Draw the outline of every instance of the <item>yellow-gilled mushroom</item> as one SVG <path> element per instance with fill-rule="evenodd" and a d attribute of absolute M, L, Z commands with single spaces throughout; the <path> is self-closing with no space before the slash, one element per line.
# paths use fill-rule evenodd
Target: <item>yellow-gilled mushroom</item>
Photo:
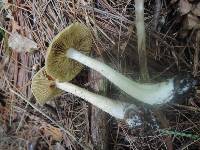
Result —
<path fill-rule="evenodd" d="M 77 50 L 86 55 L 90 54 L 92 43 L 92 39 L 90 31 L 85 25 L 77 22 L 72 24 L 59 33 L 53 40 L 48 48 L 46 58 L 45 64 L 47 73 L 53 77 L 53 78 L 58 80 L 61 81 L 69 81 L 73 79 L 82 69 L 84 66 L 80 63 L 71 59 L 68 59 L 66 56 L 68 49 L 73 48 Z"/>
<path fill-rule="evenodd" d="M 108 113 L 112 116 L 118 119 L 124 119 L 131 127 L 133 122 L 131 117 L 134 117 L 134 114 L 137 114 L 138 108 L 133 104 L 128 103 L 117 100 L 115 100 L 96 94 L 68 82 L 65 82 L 61 83 L 57 81 L 52 79 L 53 78 L 48 75 L 47 75 L 44 66 L 39 72 L 35 74 L 32 80 L 32 92 L 36 99 L 40 104 L 43 104 L 50 100 L 54 97 L 60 94 L 61 94 L 62 90 L 70 93 L 85 100 L 90 103 Z"/>
<path fill-rule="evenodd" d="M 41 104 L 43 104 L 52 99 L 53 97 L 59 95 L 63 91 L 55 87 L 55 83 L 51 76 L 47 75 L 47 74 L 44 67 L 43 67 L 36 73 L 32 79 L 32 83 L 31 88 L 32 92 L 35 97 L 37 102 Z"/>
<path fill-rule="evenodd" d="M 182 78 L 176 77 L 169 79 L 163 82 L 155 83 L 141 83 L 134 81 L 130 79 L 113 69 L 107 65 L 92 58 L 87 55 L 90 50 L 92 42 L 91 35 L 89 30 L 86 26 L 79 23 L 74 23 L 59 33 L 53 40 L 48 50 L 45 63 L 47 72 L 49 75 L 61 82 L 68 81 L 69 78 L 73 79 L 75 72 L 80 72 L 79 69 L 83 67 L 82 64 L 102 74 L 106 78 L 126 93 L 136 99 L 144 103 L 151 104 L 151 105 L 156 104 L 163 104 L 172 100 L 178 95 L 182 95 L 193 89 L 196 84 L 197 84 L 196 80 L 192 78 L 187 76 Z M 56 83 L 59 84 L 59 82 Z"/>

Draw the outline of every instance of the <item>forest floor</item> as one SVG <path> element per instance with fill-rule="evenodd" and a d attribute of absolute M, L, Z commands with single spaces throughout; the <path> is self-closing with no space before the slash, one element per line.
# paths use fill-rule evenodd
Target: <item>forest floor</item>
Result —
<path fill-rule="evenodd" d="M 148 108 L 141 106 L 144 114 L 143 123 L 136 128 L 130 129 L 123 121 L 117 120 L 86 102 L 68 93 L 64 93 L 53 100 L 42 106 L 37 103 L 31 91 L 31 81 L 33 76 L 44 64 L 47 48 L 56 34 L 71 23 L 77 21 L 85 24 L 91 29 L 93 38 L 93 50 L 92 55 L 98 59 L 103 60 L 115 69 L 132 79 L 139 80 L 139 73 L 135 21 L 134 0 L 50 0 L 4 0 L 0 2 L 0 58 L 1 62 L 0 71 L 0 87 L 1 91 L 0 104 L 0 150 L 11 149 L 26 149 L 30 150 L 43 149 L 61 150 L 68 149 L 106 149 L 122 150 L 127 149 L 200 149 L 200 104 L 199 91 L 197 88 L 196 92 L 181 99 L 182 104 L 167 104 L 163 106 Z M 145 0 L 145 12 L 146 42 L 148 57 L 148 66 L 151 82 L 156 82 L 167 79 L 176 75 L 189 73 L 196 77 L 200 76 L 199 67 L 200 33 L 200 3 L 196 0 Z M 72 81 L 75 84 L 104 95 L 108 97 L 122 99 L 131 99 L 128 96 L 116 88 L 110 83 L 106 81 L 97 73 L 86 68 Z M 10 49 L 11 36 L 17 34 L 25 38 L 16 42 L 21 44 L 14 49 Z"/>

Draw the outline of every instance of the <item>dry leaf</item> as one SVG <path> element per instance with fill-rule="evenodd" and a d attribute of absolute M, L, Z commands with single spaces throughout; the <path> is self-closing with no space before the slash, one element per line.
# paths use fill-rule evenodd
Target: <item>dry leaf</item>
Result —
<path fill-rule="evenodd" d="M 1 0 L 0 3 L 0 9 L 4 8 L 2 9 L 8 9 L 10 5 L 9 6 L 8 0 Z"/>
<path fill-rule="evenodd" d="M 52 138 L 52 140 L 59 141 L 61 141 L 63 136 L 61 130 L 60 129 L 53 126 L 49 124 L 43 124 L 40 128 L 44 135 L 48 137 L 49 136 L 53 137 Z"/>
<path fill-rule="evenodd" d="M 171 4 L 173 4 L 177 2 L 179 0 L 171 0 L 170 3 Z"/>
<path fill-rule="evenodd" d="M 18 32 L 16 31 L 21 29 L 21 28 L 18 24 L 13 18 L 11 22 L 12 26 L 12 33 Z"/>
<path fill-rule="evenodd" d="M 200 16 L 200 1 L 194 8 L 193 10 L 192 8 L 192 13 L 197 16 Z"/>
<path fill-rule="evenodd" d="M 179 7 L 181 15 L 185 15 L 185 14 L 189 13 L 192 8 L 192 4 L 189 3 L 188 0 L 180 0 L 179 3 Z"/>
<path fill-rule="evenodd" d="M 29 38 L 24 37 L 16 32 L 14 33 L 10 36 L 8 41 L 9 47 L 10 47 L 17 52 L 22 52 L 26 51 L 31 52 L 32 50 L 36 50 L 37 48 L 37 43 L 32 40 L 28 39 Z"/>
<path fill-rule="evenodd" d="M 65 149 L 61 144 L 57 142 L 56 144 L 52 146 L 52 150 L 65 150 Z"/>
<path fill-rule="evenodd" d="M 200 29 L 200 19 L 198 17 L 191 14 L 188 14 L 185 18 L 183 24 L 183 29 L 189 30 L 194 29 Z"/>

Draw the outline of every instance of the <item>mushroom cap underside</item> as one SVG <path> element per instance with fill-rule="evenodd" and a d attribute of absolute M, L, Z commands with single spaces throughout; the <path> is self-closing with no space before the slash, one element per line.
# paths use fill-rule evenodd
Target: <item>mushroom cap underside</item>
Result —
<path fill-rule="evenodd" d="M 55 87 L 55 81 L 49 76 L 47 74 L 45 70 L 45 67 L 43 67 L 35 74 L 32 80 L 32 83 L 31 88 L 32 92 L 35 97 L 37 102 L 43 105 L 45 103 L 53 98 L 53 97 L 58 95 L 62 93 L 62 90 L 59 89 Z"/>
<path fill-rule="evenodd" d="M 87 55 L 88 54 L 90 53 L 92 45 L 92 38 L 90 30 L 83 24 L 76 22 L 67 27 L 63 30 L 54 38 L 47 51 L 46 59 L 45 63 L 47 74 L 51 75 L 53 78 L 58 80 L 62 82 L 65 81 L 69 81 L 73 79 L 83 68 L 84 66 L 76 61 L 66 57 L 67 50 L 70 48 L 73 48 Z"/>

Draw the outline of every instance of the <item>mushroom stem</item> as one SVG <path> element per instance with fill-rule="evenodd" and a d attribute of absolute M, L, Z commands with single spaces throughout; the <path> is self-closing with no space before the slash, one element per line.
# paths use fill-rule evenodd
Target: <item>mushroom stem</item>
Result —
<path fill-rule="evenodd" d="M 56 83 L 56 87 L 64 91 L 68 92 L 85 100 L 89 102 L 95 106 L 99 108 L 113 116 L 119 119 L 124 119 L 126 118 L 126 114 L 131 110 L 133 111 L 137 111 L 137 107 L 133 104 L 130 104 L 128 103 L 115 100 L 113 100 L 109 98 L 99 95 L 96 94 L 88 91 L 88 90 L 81 88 L 75 85 L 68 82 L 62 82 L 62 83 L 57 81 Z"/>
<path fill-rule="evenodd" d="M 144 16 L 144 0 L 135 0 L 135 7 L 136 21 L 137 37 L 138 49 L 139 61 L 141 76 L 143 80 L 147 81 L 149 79 L 149 75 L 147 65 L 146 48 L 146 37 L 145 33 Z"/>
<path fill-rule="evenodd" d="M 104 76 L 110 81 L 117 86 L 126 93 L 136 99 L 145 103 L 152 104 L 161 104 L 169 101 L 173 98 L 174 94 L 174 79 L 170 79 L 164 82 L 156 83 L 155 84 L 151 83 L 139 83 L 132 80 L 131 80 L 113 69 L 107 65 L 83 54 L 72 48 L 69 48 L 66 55 L 69 58 L 73 59 L 89 67 L 90 68 L 95 70 L 100 73 Z"/>

